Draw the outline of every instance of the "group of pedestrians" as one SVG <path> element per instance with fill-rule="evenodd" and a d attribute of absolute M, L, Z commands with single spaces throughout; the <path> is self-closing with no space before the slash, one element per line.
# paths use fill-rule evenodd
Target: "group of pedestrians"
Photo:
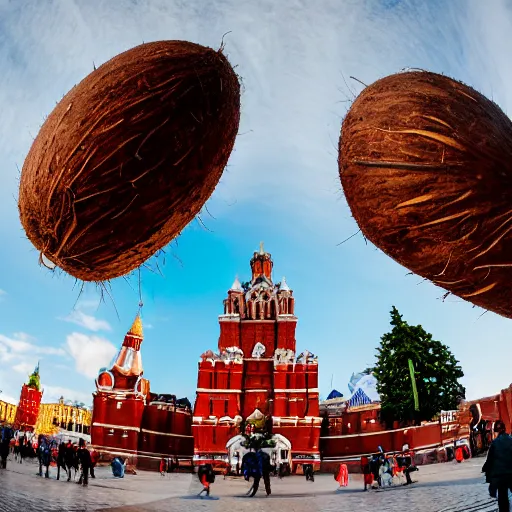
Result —
<path fill-rule="evenodd" d="M 95 450 L 89 451 L 84 440 L 80 438 L 78 447 L 69 440 L 67 443 L 61 442 L 58 448 L 57 461 L 57 480 L 60 480 L 61 468 L 66 473 L 68 483 L 72 478 L 72 471 L 75 471 L 75 481 L 78 474 L 78 479 L 77 483 L 84 486 L 88 486 L 89 473 L 91 478 L 95 478 L 95 469 L 99 456 Z"/>

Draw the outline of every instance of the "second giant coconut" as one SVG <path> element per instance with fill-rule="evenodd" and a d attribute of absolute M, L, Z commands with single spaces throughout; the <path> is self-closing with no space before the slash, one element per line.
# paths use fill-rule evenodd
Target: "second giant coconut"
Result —
<path fill-rule="evenodd" d="M 470 87 L 444 76 L 428 72 L 407 72 L 385 77 L 366 88 L 355 101 L 343 123 L 339 147 L 339 171 L 344 192 L 353 215 L 365 236 L 388 255 L 409 269 L 456 295 L 477 305 L 507 317 L 512 317 L 512 123 L 497 105 Z"/>

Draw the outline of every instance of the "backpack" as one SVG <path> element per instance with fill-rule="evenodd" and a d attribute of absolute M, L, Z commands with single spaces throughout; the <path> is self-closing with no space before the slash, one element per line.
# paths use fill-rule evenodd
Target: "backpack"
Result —
<path fill-rule="evenodd" d="M 208 483 L 213 484 L 215 481 L 215 473 L 213 470 L 213 468 L 209 467 L 207 472 L 206 479 Z"/>
<path fill-rule="evenodd" d="M 260 467 L 258 458 L 255 452 L 249 452 L 244 455 L 242 462 L 242 469 L 245 479 L 247 480 L 252 477 L 253 478 L 257 478 L 261 477 Z"/>

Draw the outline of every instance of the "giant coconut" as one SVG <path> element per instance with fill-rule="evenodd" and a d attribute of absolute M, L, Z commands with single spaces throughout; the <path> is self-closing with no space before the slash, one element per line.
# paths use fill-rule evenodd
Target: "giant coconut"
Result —
<path fill-rule="evenodd" d="M 21 175 L 19 195 L 20 220 L 30 241 L 49 261 L 78 279 L 86 281 L 104 281 L 129 273 L 170 242 L 196 215 L 213 192 L 228 161 L 238 130 L 240 114 L 240 89 L 238 77 L 222 52 L 184 41 L 161 41 L 141 45 L 114 57 L 87 76 L 62 99 L 45 121 L 26 158 Z"/>
<path fill-rule="evenodd" d="M 364 235 L 397 262 L 452 293 L 472 303 L 512 319 L 512 123 L 497 105 L 473 89 L 448 77 L 429 72 L 415 71 L 392 75 L 377 81 L 365 89 L 354 102 L 343 123 L 339 145 L 339 171 L 344 192 L 353 215 Z"/>

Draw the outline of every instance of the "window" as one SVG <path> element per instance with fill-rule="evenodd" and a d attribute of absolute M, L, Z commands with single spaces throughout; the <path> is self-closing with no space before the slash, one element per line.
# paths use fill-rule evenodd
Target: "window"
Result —
<path fill-rule="evenodd" d="M 119 401 L 117 403 L 117 409 L 121 409 L 122 403 L 123 402 Z"/>

